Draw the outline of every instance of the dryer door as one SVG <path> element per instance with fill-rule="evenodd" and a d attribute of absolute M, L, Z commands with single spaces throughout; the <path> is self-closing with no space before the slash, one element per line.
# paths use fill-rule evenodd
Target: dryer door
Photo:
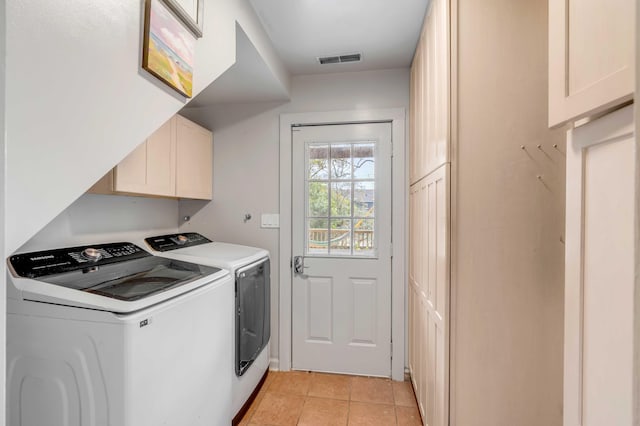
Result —
<path fill-rule="evenodd" d="M 236 272 L 236 376 L 242 376 L 268 342 L 270 337 L 270 267 L 269 258 L 241 269 Z"/>

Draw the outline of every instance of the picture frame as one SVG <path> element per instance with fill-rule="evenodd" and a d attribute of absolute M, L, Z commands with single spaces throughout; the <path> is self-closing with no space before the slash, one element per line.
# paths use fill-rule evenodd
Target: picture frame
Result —
<path fill-rule="evenodd" d="M 164 0 L 165 4 L 176 14 L 191 31 L 196 38 L 201 38 L 203 33 L 204 4 L 204 0 Z"/>
<path fill-rule="evenodd" d="M 188 98 L 192 98 L 194 61 L 196 38 L 169 6 L 166 0 L 145 0 L 145 18 L 142 63 L 142 68 L 162 81 L 174 90 Z"/>

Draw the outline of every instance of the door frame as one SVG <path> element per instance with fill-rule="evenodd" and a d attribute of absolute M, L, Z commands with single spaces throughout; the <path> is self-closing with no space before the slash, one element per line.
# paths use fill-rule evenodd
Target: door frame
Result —
<path fill-rule="evenodd" d="M 405 320 L 406 294 L 405 289 L 407 266 L 406 250 L 408 214 L 408 190 L 406 170 L 407 156 L 405 134 L 406 112 L 404 108 L 298 113 L 280 114 L 280 191 L 279 268 L 280 272 L 279 295 L 279 329 L 278 362 L 271 367 L 284 371 L 291 370 L 292 330 L 292 280 L 290 263 L 292 255 L 292 125 L 323 125 L 377 122 L 390 122 L 392 127 L 392 233 L 391 334 L 391 379 L 404 381 L 405 363 Z"/>

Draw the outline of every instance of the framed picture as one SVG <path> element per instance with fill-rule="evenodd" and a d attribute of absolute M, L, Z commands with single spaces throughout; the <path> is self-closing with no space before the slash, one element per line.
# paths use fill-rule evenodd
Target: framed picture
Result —
<path fill-rule="evenodd" d="M 170 7 L 174 12 L 192 32 L 196 38 L 202 37 L 202 31 L 204 12 L 204 0 L 165 0 L 166 5 Z"/>
<path fill-rule="evenodd" d="M 145 23 L 142 67 L 175 90 L 188 98 L 192 97 L 192 89 L 195 45 L 196 40 L 194 36 L 173 13 L 164 0 L 146 0 Z"/>

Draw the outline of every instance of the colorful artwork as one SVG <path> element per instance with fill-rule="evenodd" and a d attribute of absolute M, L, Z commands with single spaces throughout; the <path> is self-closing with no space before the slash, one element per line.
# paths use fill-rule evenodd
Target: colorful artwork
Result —
<path fill-rule="evenodd" d="M 143 68 L 162 80 L 178 92 L 189 98 L 192 96 L 192 89 L 195 43 L 195 38 L 189 30 L 178 20 L 161 0 L 147 0 L 147 4 L 145 28 L 145 39 L 143 57 Z"/>

